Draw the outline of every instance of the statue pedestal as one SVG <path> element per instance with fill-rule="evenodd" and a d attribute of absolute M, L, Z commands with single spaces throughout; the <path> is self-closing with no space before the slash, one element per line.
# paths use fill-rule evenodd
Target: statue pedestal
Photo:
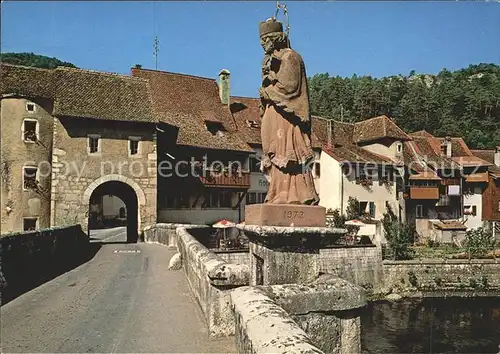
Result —
<path fill-rule="evenodd" d="M 305 284 L 316 280 L 320 273 L 319 254 L 320 248 L 334 241 L 347 232 L 345 229 L 341 229 L 321 227 L 294 227 L 247 225 L 247 220 L 244 225 L 236 226 L 245 233 L 249 240 L 250 273 L 250 285 L 267 285 L 300 283 Z"/>
<path fill-rule="evenodd" d="M 280 226 L 303 227 L 325 227 L 326 208 L 319 206 L 315 206 L 291 204 L 254 204 L 246 206 L 245 213 L 245 224 L 249 225 L 268 226 Z"/>

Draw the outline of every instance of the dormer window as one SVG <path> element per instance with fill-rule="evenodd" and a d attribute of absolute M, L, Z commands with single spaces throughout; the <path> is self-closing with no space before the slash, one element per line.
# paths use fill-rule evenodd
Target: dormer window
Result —
<path fill-rule="evenodd" d="M 248 127 L 253 128 L 259 128 L 259 125 L 257 121 L 253 120 L 246 120 L 246 123 Z"/>
<path fill-rule="evenodd" d="M 30 113 L 34 113 L 36 109 L 35 104 L 31 102 L 27 102 L 29 103 L 26 103 L 26 111 Z"/>
<path fill-rule="evenodd" d="M 226 131 L 226 130 L 221 122 L 207 121 L 205 121 L 206 127 L 209 132 L 213 135 L 219 136 L 223 136 Z"/>

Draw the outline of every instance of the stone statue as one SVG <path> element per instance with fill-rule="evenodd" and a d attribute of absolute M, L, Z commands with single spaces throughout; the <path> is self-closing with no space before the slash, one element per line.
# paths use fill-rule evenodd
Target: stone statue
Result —
<path fill-rule="evenodd" d="M 264 173 L 270 176 L 270 184 L 265 203 L 276 204 L 291 204 L 314 205 L 320 201 L 316 192 L 310 168 L 310 164 L 314 157 L 311 145 L 311 124 L 307 81 L 304 62 L 302 58 L 297 52 L 290 48 L 288 36 L 284 33 L 282 23 L 272 18 L 260 23 L 260 40 L 265 53 L 262 65 L 262 85 L 259 89 L 261 108 L 262 126 L 261 130 L 263 153 L 261 168 Z"/>

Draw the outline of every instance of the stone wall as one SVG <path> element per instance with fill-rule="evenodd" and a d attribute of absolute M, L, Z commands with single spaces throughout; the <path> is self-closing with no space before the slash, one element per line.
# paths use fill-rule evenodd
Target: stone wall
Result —
<path fill-rule="evenodd" d="M 483 295 L 496 296 L 500 295 L 500 263 L 496 260 L 436 260 L 418 261 L 414 260 L 410 261 L 383 261 L 384 287 L 384 292 L 398 292 L 402 294 L 409 294 L 422 293 L 427 296 L 460 295 L 464 294 L 475 295 Z"/>
<path fill-rule="evenodd" d="M 37 228 L 46 228 L 50 226 L 50 201 L 51 179 L 50 161 L 52 149 L 53 124 L 52 111 L 52 103 L 48 100 L 39 99 L 33 100 L 17 96 L 1 98 L 1 137 L 0 141 L 1 147 L 0 165 L 1 171 L 1 203 L 0 207 L 1 223 L 1 233 L 24 232 L 23 218 L 29 218 L 36 219 Z M 25 166 L 38 168 L 36 179 L 39 183 L 36 189 L 24 189 L 23 182 L 23 170 Z M 36 141 L 25 141 L 24 136 L 24 120 L 36 123 Z M 28 111 L 27 107 L 28 103 L 33 110 Z"/>
<path fill-rule="evenodd" d="M 157 176 L 156 162 L 157 158 L 156 149 L 156 137 L 154 124 L 131 122 L 116 122 L 81 118 L 61 117 L 54 119 L 53 151 L 52 160 L 51 225 L 61 225 L 70 223 L 78 223 L 82 225 L 83 229 L 87 228 L 90 199 L 93 191 L 103 183 L 116 181 L 125 184 L 134 190 L 137 199 L 138 209 L 138 220 L 137 224 L 139 233 L 143 228 L 156 222 L 156 198 Z M 99 136 L 99 151 L 95 153 L 89 153 L 88 140 L 89 133 Z M 139 153 L 135 155 L 129 155 L 129 136 L 140 137 Z"/>
<path fill-rule="evenodd" d="M 350 247 L 346 246 L 331 248 L 320 249 L 319 259 L 321 272 L 331 274 L 369 289 L 378 290 L 383 282 L 382 255 L 381 247 L 362 245 L 364 246 L 354 246 Z"/>
<path fill-rule="evenodd" d="M 198 241 L 190 234 L 194 230 L 189 230 L 184 227 L 178 227 L 177 232 L 178 242 L 177 246 L 182 258 L 182 263 L 188 282 L 195 297 L 199 303 L 207 323 L 210 336 L 226 336 L 234 334 L 234 318 L 230 306 L 230 293 L 232 289 L 249 284 L 249 270 L 247 265 L 231 264 L 227 262 L 209 250 Z"/>
<path fill-rule="evenodd" d="M 240 353 L 318 352 L 337 353 L 357 353 L 361 351 L 360 309 L 366 305 L 365 293 L 363 289 L 344 280 L 330 276 L 322 276 L 316 281 L 310 285 L 293 284 L 251 287 L 244 287 L 234 290 L 231 295 L 232 307 L 235 315 L 236 333 L 236 343 Z"/>
<path fill-rule="evenodd" d="M 8 234 L 0 239 L 0 257 L 2 264 L 0 275 L 0 286 L 2 294 L 2 305 L 22 293 L 81 263 L 89 250 L 89 238 L 82 230 L 79 224 L 74 226 L 53 228 L 21 233 Z"/>
<path fill-rule="evenodd" d="M 156 224 L 145 227 L 141 236 L 141 241 L 148 243 L 158 244 L 166 246 L 171 249 L 176 249 L 178 241 L 176 230 L 179 226 L 180 227 L 193 230 L 194 229 L 208 229 L 210 226 L 205 225 L 179 224 L 175 223 L 156 223 Z"/>
<path fill-rule="evenodd" d="M 244 251 L 234 250 L 236 251 L 228 250 L 214 250 L 213 252 L 218 256 L 227 262 L 233 264 L 240 264 L 249 265 L 250 261 L 249 260 L 249 252 L 248 250 Z"/>

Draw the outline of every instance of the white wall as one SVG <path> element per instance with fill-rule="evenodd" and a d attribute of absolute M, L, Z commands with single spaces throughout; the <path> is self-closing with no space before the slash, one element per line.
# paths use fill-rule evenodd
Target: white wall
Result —
<path fill-rule="evenodd" d="M 321 151 L 319 160 L 320 162 L 320 181 L 321 187 L 319 191 L 320 201 L 319 205 L 323 206 L 328 210 L 329 208 L 334 209 L 340 209 L 341 205 L 341 170 L 339 162 L 326 153 Z"/>
<path fill-rule="evenodd" d="M 375 206 L 375 219 L 380 219 L 386 211 L 386 201 L 390 204 L 396 214 L 399 209 L 399 205 L 396 192 L 396 183 L 392 182 L 380 185 L 377 177 L 374 178 L 372 185 L 365 187 L 360 184 L 356 184 L 354 169 L 350 175 L 343 175 L 344 184 L 343 209 L 345 213 L 349 196 L 357 198 L 359 202 L 374 202 Z"/>
<path fill-rule="evenodd" d="M 401 150 L 401 154 L 397 152 L 397 146 L 401 144 L 401 149 L 402 149 L 403 149 L 403 145 L 401 141 L 397 140 L 399 141 L 393 141 L 391 145 L 387 146 L 383 144 L 377 143 L 367 144 L 369 145 L 363 145 L 362 147 L 367 150 L 374 153 L 392 158 L 396 158 L 397 157 L 402 156 L 402 150 Z"/>
<path fill-rule="evenodd" d="M 477 187 L 474 190 L 474 194 L 470 195 L 464 195 L 464 207 L 470 205 L 470 206 L 475 205 L 476 207 L 476 216 L 470 215 L 464 215 L 464 219 L 466 220 L 465 224 L 468 228 L 475 229 L 483 226 L 482 217 L 482 192 L 481 188 Z"/>

